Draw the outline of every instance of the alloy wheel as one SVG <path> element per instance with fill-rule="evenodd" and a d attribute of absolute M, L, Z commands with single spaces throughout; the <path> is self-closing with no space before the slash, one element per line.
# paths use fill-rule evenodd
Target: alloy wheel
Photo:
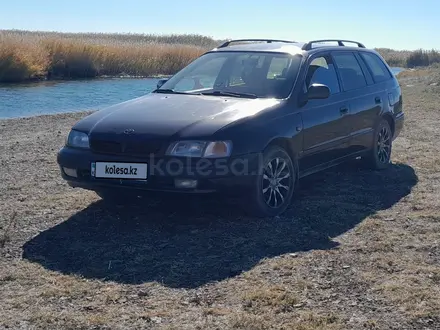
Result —
<path fill-rule="evenodd" d="M 389 162 L 391 151 L 391 135 L 387 127 L 382 127 L 382 128 L 379 133 L 377 143 L 377 153 L 378 159 L 381 163 L 385 163 Z"/>
<path fill-rule="evenodd" d="M 280 157 L 277 157 L 268 162 L 263 174 L 262 181 L 263 179 L 262 190 L 264 200 L 267 205 L 272 208 L 278 208 L 284 204 L 289 193 L 292 188 L 292 180 L 289 166 L 286 160 Z"/>

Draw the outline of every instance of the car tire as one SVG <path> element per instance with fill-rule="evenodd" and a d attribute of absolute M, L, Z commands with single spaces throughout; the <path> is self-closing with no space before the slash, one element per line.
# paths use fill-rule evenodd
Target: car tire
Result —
<path fill-rule="evenodd" d="M 245 207 L 250 215 L 260 217 L 273 217 L 282 214 L 289 206 L 292 199 L 296 183 L 296 170 L 292 159 L 284 149 L 278 146 L 269 146 L 263 155 L 263 160 L 255 179 L 248 199 L 247 198 Z"/>
<path fill-rule="evenodd" d="M 389 167 L 391 162 L 392 142 L 392 132 L 389 124 L 387 120 L 382 119 L 376 129 L 374 133 L 374 141 L 373 146 L 366 157 L 366 163 L 369 168 L 375 170 L 383 170 Z"/>

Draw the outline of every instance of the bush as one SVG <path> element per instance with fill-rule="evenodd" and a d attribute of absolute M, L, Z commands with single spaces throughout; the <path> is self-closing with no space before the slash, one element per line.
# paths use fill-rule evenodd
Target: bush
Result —
<path fill-rule="evenodd" d="M 409 55 L 406 62 L 406 66 L 410 68 L 425 66 L 429 66 L 436 63 L 440 63 L 440 54 L 438 51 L 432 50 L 430 51 L 418 50 Z"/>

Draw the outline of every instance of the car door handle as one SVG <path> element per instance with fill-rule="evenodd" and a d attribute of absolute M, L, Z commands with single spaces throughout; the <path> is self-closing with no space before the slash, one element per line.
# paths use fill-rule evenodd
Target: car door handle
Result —
<path fill-rule="evenodd" d="M 348 107 L 341 107 L 340 109 L 340 113 L 341 115 L 345 115 L 348 114 L 349 110 Z"/>
<path fill-rule="evenodd" d="M 382 101 L 380 97 L 375 97 L 375 102 L 376 104 L 380 104 Z"/>

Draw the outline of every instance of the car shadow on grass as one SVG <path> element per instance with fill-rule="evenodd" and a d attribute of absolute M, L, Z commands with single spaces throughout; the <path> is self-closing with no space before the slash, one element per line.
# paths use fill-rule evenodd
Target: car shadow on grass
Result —
<path fill-rule="evenodd" d="M 258 219 L 246 217 L 234 199 L 226 201 L 214 197 L 183 197 L 179 195 L 162 200 L 149 200 L 138 205 L 122 208 L 107 205 L 101 200 L 92 204 L 54 227 L 42 232 L 23 246 L 23 258 L 40 264 L 48 269 L 67 274 L 74 274 L 93 279 L 109 280 L 127 284 L 134 284 L 155 281 L 174 288 L 194 288 L 210 282 L 223 280 L 250 269 L 265 258 L 270 258 L 284 254 L 319 249 L 331 249 L 338 245 L 333 238 L 351 229 L 371 214 L 389 208 L 411 192 L 418 180 L 414 171 L 409 165 L 395 164 L 385 171 L 374 172 L 351 166 L 330 170 L 302 179 L 300 189 L 291 208 L 284 216 L 271 219 Z"/>

